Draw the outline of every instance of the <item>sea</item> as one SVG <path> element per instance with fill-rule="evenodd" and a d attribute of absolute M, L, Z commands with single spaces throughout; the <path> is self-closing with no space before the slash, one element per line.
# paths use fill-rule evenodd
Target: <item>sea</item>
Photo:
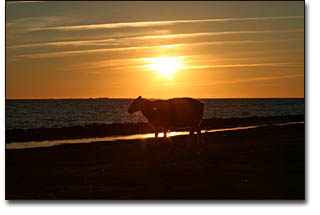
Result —
<path fill-rule="evenodd" d="M 127 110 L 133 99 L 110 99 L 104 98 L 102 99 L 50 99 L 6 100 L 6 129 L 22 129 L 45 128 L 53 128 L 66 127 L 81 126 L 93 124 L 132 123 L 147 122 L 141 112 L 130 115 Z M 279 116 L 288 115 L 303 115 L 305 110 L 305 102 L 304 98 L 272 98 L 268 99 L 199 99 L 206 104 L 204 118 L 208 119 L 213 118 L 231 118 L 254 117 Z"/>

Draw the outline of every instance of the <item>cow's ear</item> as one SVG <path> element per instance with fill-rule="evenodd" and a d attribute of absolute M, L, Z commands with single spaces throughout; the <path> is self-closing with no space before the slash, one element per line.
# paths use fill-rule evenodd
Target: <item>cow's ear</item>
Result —
<path fill-rule="evenodd" d="M 138 99 L 141 99 L 143 97 L 139 96 Z"/>

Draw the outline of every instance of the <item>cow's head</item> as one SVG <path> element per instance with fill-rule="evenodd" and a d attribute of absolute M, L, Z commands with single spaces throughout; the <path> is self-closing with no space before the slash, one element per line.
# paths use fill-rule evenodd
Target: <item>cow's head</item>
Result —
<path fill-rule="evenodd" d="M 142 97 L 140 96 L 134 100 L 133 101 L 128 109 L 128 113 L 131 114 L 132 114 L 141 110 L 141 107 Z"/>

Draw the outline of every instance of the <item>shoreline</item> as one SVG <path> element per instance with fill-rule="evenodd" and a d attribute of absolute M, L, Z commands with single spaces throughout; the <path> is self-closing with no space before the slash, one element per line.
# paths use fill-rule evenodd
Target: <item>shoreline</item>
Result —
<path fill-rule="evenodd" d="M 95 124 L 80 126 L 57 128 L 20 129 L 6 129 L 6 144 L 9 144 L 13 142 L 21 142 L 36 141 L 77 139 L 86 138 L 104 137 L 128 135 L 153 133 L 153 128 L 147 123 L 128 123 L 126 124 L 116 123 L 110 124 Z M 294 122 L 304 121 L 305 115 L 289 115 L 285 116 L 259 117 L 228 118 L 220 118 L 204 119 L 201 125 L 202 130 L 223 129 L 236 127 L 253 126 L 263 124 L 271 125 L 270 124 Z M 187 131 L 187 129 L 175 129 L 171 131 Z"/>
<path fill-rule="evenodd" d="M 148 133 L 146 134 L 139 134 L 116 136 L 99 137 L 89 138 L 74 139 L 54 140 L 40 141 L 18 142 L 13 142 L 9 144 L 6 144 L 6 149 L 12 150 L 31 148 L 53 147 L 68 144 L 85 144 L 83 143 L 89 144 L 101 142 L 113 142 L 127 140 L 143 140 L 147 139 L 154 138 L 154 133 Z M 206 135 L 211 133 L 242 130 L 252 129 L 269 126 L 282 126 L 291 125 L 304 124 L 303 120 L 302 122 L 292 122 L 277 124 L 265 125 L 267 124 L 261 125 L 241 127 L 228 128 L 220 129 L 202 130 L 202 136 L 206 142 Z M 176 132 L 169 132 L 167 138 L 171 138 L 179 136 L 183 136 L 187 137 L 190 133 L 187 131 L 178 131 Z M 160 140 L 164 137 L 162 132 L 159 136 Z"/>
<path fill-rule="evenodd" d="M 267 126 L 244 130 L 207 133 L 207 144 L 194 144 L 184 145 L 185 136 L 177 136 L 155 143 L 153 138 L 148 139 L 124 140 L 112 142 L 94 142 L 90 144 L 68 144 L 55 147 L 22 149 L 18 150 L 6 150 L 6 166 L 5 170 L 6 200 L 30 199 L 34 200 L 41 199 L 102 199 L 125 200 L 135 199 L 144 200 L 167 200 L 171 199 L 182 200 L 193 199 L 204 200 L 214 199 L 227 200 L 244 199 L 242 200 L 265 199 L 274 200 L 278 199 L 305 200 L 305 153 L 304 124 L 291 124 L 282 126 Z"/>

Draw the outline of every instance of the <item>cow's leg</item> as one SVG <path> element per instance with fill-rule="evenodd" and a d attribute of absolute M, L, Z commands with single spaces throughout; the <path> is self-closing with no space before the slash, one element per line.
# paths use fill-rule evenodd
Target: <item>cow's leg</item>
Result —
<path fill-rule="evenodd" d="M 158 137 L 158 131 L 159 133 L 158 127 L 155 127 L 154 132 L 155 130 L 155 138 L 157 141 Z"/>
<path fill-rule="evenodd" d="M 168 129 L 166 128 L 162 129 L 164 130 L 164 138 L 168 137 L 167 136 L 167 133 Z"/>
<path fill-rule="evenodd" d="M 203 139 L 200 127 L 199 125 L 196 130 L 197 132 L 197 142 L 199 143 L 203 143 Z"/>
<path fill-rule="evenodd" d="M 191 126 L 189 135 L 187 139 L 187 143 L 191 143 L 193 139 L 194 133 L 195 128 L 193 126 L 192 128 Z"/>
<path fill-rule="evenodd" d="M 194 129 L 195 131 L 194 127 L 191 127 L 190 130 L 189 135 L 191 138 L 194 134 Z"/>

